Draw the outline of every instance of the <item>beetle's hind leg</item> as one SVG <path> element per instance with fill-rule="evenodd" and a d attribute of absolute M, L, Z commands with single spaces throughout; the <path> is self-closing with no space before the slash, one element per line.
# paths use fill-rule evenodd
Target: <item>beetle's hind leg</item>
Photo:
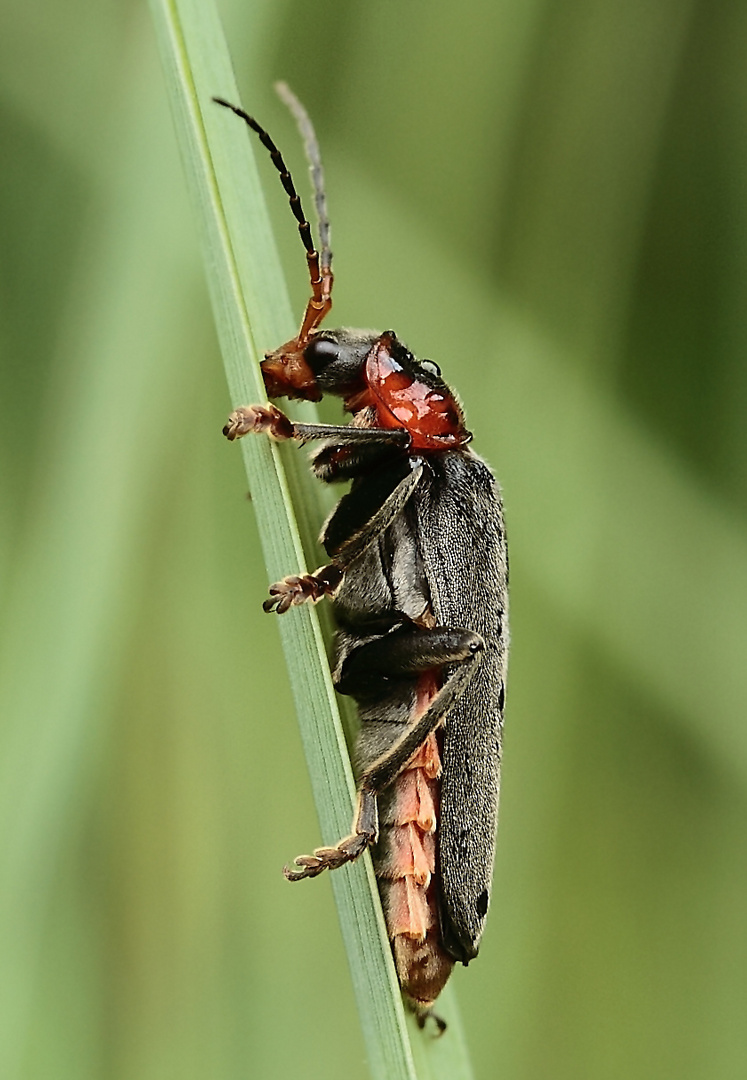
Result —
<path fill-rule="evenodd" d="M 322 847 L 315 849 L 313 855 L 298 856 L 294 861 L 296 869 L 286 866 L 283 871 L 286 878 L 292 882 L 308 877 L 314 877 L 327 869 L 335 869 L 358 858 L 366 848 L 375 842 L 378 836 L 378 809 L 376 796 L 373 792 L 361 790 L 358 796 L 358 803 L 351 834 L 334 847 Z"/>
<path fill-rule="evenodd" d="M 370 689 L 371 681 L 383 675 L 392 678 L 411 676 L 449 664 L 457 666 L 422 714 L 409 723 L 388 750 L 370 764 L 360 776 L 357 810 L 350 835 L 333 847 L 317 848 L 312 855 L 302 855 L 293 860 L 296 868 L 284 867 L 285 877 L 292 881 L 316 876 L 327 869 L 334 869 L 356 859 L 378 839 L 378 794 L 398 776 L 432 731 L 436 729 L 472 677 L 485 644 L 481 635 L 465 629 L 414 629 L 408 626 L 366 644 L 355 650 L 343 666 L 337 685 L 340 692 L 355 695 L 357 690 Z"/>

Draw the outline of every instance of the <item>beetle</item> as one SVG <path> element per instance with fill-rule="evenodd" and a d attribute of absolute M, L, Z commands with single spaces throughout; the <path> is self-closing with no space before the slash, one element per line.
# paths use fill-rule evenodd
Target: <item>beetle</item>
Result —
<path fill-rule="evenodd" d="M 232 413 L 223 431 L 229 440 L 264 432 L 276 440 L 322 441 L 311 460 L 312 472 L 323 482 L 353 481 L 324 525 L 320 538 L 330 561 L 315 572 L 292 575 L 271 586 L 263 610 L 283 614 L 295 605 L 331 597 L 337 627 L 332 665 L 334 687 L 356 701 L 361 725 L 356 747 L 357 807 L 349 837 L 296 858 L 284 875 L 293 882 L 342 866 L 371 849 L 397 972 L 406 999 L 422 1026 L 429 1015 L 446 1027 L 431 1009 L 457 961 L 467 965 L 477 954 L 489 904 L 497 816 L 508 641 L 508 560 L 500 489 L 489 468 L 473 451 L 460 404 L 431 360 L 418 360 L 392 330 L 319 329 L 332 304 L 330 233 L 318 145 L 306 111 L 283 83 L 277 89 L 296 118 L 311 166 L 321 243 L 317 252 L 293 180 L 274 141 L 250 114 L 221 98 L 213 99 L 243 119 L 269 151 L 296 218 L 309 266 L 311 292 L 297 336 L 266 355 L 261 367 L 268 396 L 319 400 L 325 393 L 339 396 L 351 418 L 348 425 L 295 423 L 273 404 L 243 406 Z"/>

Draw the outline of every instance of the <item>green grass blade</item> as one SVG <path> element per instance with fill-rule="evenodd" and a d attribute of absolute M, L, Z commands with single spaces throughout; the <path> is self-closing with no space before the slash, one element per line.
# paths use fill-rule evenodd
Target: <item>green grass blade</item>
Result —
<path fill-rule="evenodd" d="M 213 4 L 193 0 L 151 0 L 179 137 L 193 198 L 199 208 L 210 289 L 232 402 L 239 404 L 266 398 L 257 361 L 264 351 L 292 335 L 294 324 L 255 169 L 250 139 L 234 117 L 211 102 L 213 94 L 238 102 L 238 95 L 221 29 Z M 416 1075 L 403 1008 L 384 927 L 369 856 L 331 877 L 373 1077 L 391 1078 L 439 1075 L 424 1060 Z M 324 842 L 334 842 L 349 829 L 354 786 L 316 613 L 309 607 L 292 610 L 279 624 Z M 304 565 L 303 546 L 294 515 L 281 454 L 266 439 L 246 439 L 242 445 L 270 581 Z M 471 1075 L 456 1022 L 447 1053 L 450 1078 Z M 308 492 L 300 491 L 304 520 L 320 517 L 318 509 L 310 510 Z"/>

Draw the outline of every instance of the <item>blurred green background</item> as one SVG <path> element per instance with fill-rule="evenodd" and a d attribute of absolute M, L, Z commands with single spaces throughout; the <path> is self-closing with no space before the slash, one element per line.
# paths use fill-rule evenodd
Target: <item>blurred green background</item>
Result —
<path fill-rule="evenodd" d="M 397 3 L 223 1 L 222 10 L 245 104 L 273 131 L 305 191 L 302 148 L 270 83 L 286 77 L 314 116 L 326 161 L 337 278 L 332 325 L 393 326 L 418 354 L 435 358 L 463 397 L 476 444 L 504 482 L 512 550 L 513 646 L 500 841 L 491 917 L 479 961 L 454 975 L 478 1079 L 743 1078 L 747 1073 L 745 790 L 747 786 L 747 542 L 746 183 L 746 6 L 714 0 L 587 0 Z M 0 1074 L 4 1080 L 366 1077 L 363 1051 L 328 881 L 290 888 L 279 873 L 284 861 L 315 842 L 318 832 L 273 622 L 260 612 L 266 583 L 238 452 L 219 436 L 228 401 L 148 11 L 142 3 L 35 0 L 0 14 L 1 246 L 0 489 Z M 280 187 L 265 161 L 266 190 L 298 313 L 306 298 L 303 257 Z"/>

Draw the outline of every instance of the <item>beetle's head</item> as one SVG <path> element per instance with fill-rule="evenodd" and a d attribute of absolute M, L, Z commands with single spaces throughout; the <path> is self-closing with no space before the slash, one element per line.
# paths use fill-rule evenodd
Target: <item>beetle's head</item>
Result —
<path fill-rule="evenodd" d="M 266 389 L 270 397 L 284 397 L 318 401 L 325 392 L 345 397 L 363 388 L 366 358 L 380 335 L 375 331 L 341 329 L 317 332 L 305 346 L 300 346 L 297 339 L 287 343 L 266 356 L 261 365 Z"/>

